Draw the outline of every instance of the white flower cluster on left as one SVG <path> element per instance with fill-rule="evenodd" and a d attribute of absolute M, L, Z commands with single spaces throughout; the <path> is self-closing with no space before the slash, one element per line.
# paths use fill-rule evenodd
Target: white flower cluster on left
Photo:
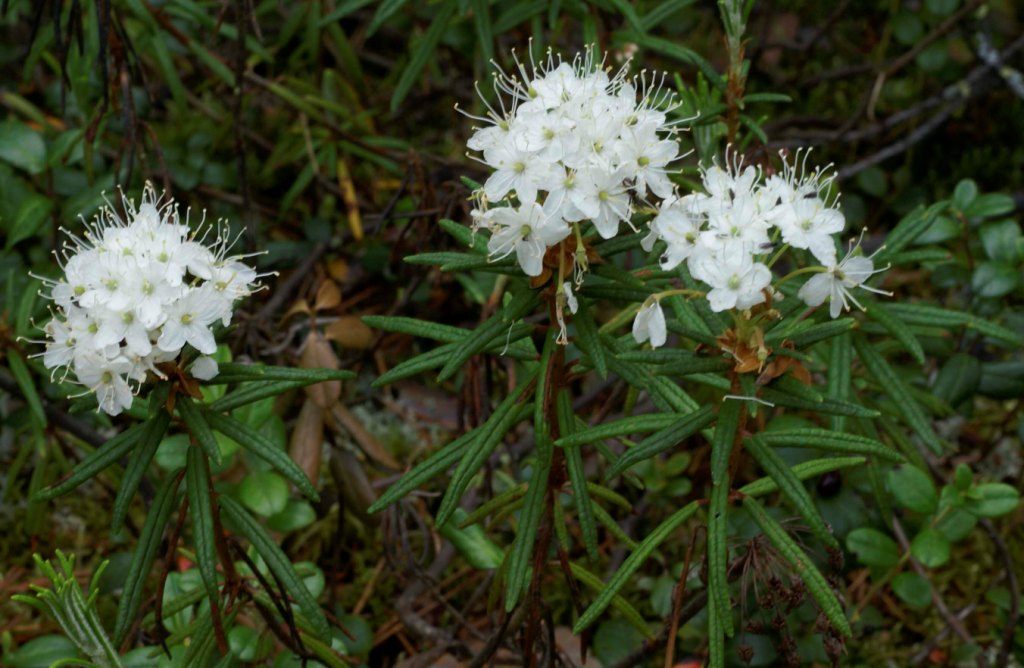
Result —
<path fill-rule="evenodd" d="M 668 165 L 679 157 L 679 143 L 672 138 L 674 122 L 667 120 L 674 94 L 662 90 L 661 80 L 627 76 L 627 65 L 611 76 L 589 49 L 569 63 L 554 57 L 549 50 L 546 61 L 528 69 L 517 61 L 518 74 L 496 73 L 494 80 L 500 106 L 488 106 L 488 116 L 476 119 L 487 124 L 477 129 L 466 145 L 482 154 L 482 162 L 493 170 L 477 197 L 483 206 L 473 213 L 476 226 L 491 230 L 488 247 L 491 258 L 502 258 L 514 253 L 525 274 L 532 276 L 542 274 L 544 252 L 570 235 L 573 223 L 591 220 L 602 238 L 615 237 L 622 222 L 629 224 L 636 198 L 645 198 L 649 192 L 662 199 L 671 195 L 673 186 L 667 175 Z M 511 205 L 489 209 L 486 205 L 508 199 Z"/>
<path fill-rule="evenodd" d="M 216 323 L 230 324 L 235 301 L 252 293 L 259 275 L 238 256 L 227 256 L 233 243 L 224 224 L 202 225 L 194 232 L 180 217 L 174 200 L 163 201 L 147 182 L 140 206 L 123 196 L 125 220 L 110 207 L 104 207 L 81 238 L 71 234 L 59 256 L 65 275 L 57 280 L 43 279 L 57 308 L 44 328 L 48 338 L 43 358 L 46 368 L 74 373 L 80 383 L 96 394 L 99 408 L 112 416 L 131 406 L 133 397 L 150 372 L 163 377 L 155 365 L 175 360 L 187 343 L 206 357 L 218 348 L 211 329 Z M 218 372 L 214 360 L 202 356 L 192 367 L 192 375 L 208 380 Z"/>

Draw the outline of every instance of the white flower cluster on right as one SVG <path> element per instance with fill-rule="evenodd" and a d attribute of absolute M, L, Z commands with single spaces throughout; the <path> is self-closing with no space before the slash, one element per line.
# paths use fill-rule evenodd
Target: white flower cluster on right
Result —
<path fill-rule="evenodd" d="M 48 337 L 43 359 L 46 368 L 72 370 L 80 383 L 97 395 L 98 407 L 112 416 L 131 406 L 134 392 L 128 381 L 134 381 L 136 392 L 150 372 L 163 377 L 156 365 L 175 360 L 187 343 L 203 355 L 191 367 L 192 376 L 207 380 L 217 374 L 217 364 L 209 356 L 218 348 L 211 328 L 217 323 L 230 324 L 234 301 L 252 293 L 258 274 L 238 257 L 226 255 L 233 243 L 223 226 L 201 226 L 197 232 L 181 221 L 174 200 L 161 203 L 151 184 L 147 184 L 139 207 L 124 197 L 127 221 L 106 206 L 82 238 L 72 236 L 62 255 L 64 276 L 57 280 L 43 279 L 57 308 L 44 330 Z M 215 238 L 204 244 L 211 231 Z"/>
<path fill-rule="evenodd" d="M 886 294 L 863 283 L 876 272 L 872 259 L 859 253 L 859 243 L 838 261 L 835 237 L 845 229 L 845 219 L 835 203 L 827 204 L 824 198 L 835 175 L 806 169 L 807 153 L 797 153 L 795 167 L 784 161 L 782 172 L 765 177 L 762 171 L 752 166 L 742 167 L 738 160 L 701 171 L 704 191 L 664 200 L 642 245 L 648 252 L 659 239 L 667 245 L 659 263 L 664 270 L 672 270 L 685 261 L 691 276 L 707 285 L 706 297 L 712 311 L 743 310 L 764 302 L 773 291 L 771 266 L 786 247 L 808 251 L 822 266 L 810 268 L 816 274 L 802 286 L 797 295 L 809 306 L 816 307 L 830 299 L 830 316 L 836 318 L 851 303 L 861 306 L 850 292 L 855 287 Z M 651 340 L 653 346 L 665 340 L 664 319 L 652 316 L 652 309 L 661 309 L 654 298 L 642 308 L 633 328 L 637 341 Z"/>
<path fill-rule="evenodd" d="M 527 276 L 541 275 L 545 251 L 570 236 L 573 223 L 591 220 L 602 239 L 616 236 L 621 223 L 630 224 L 635 198 L 671 196 L 672 184 L 668 177 L 669 164 L 679 157 L 679 143 L 673 138 L 674 122 L 667 119 L 673 105 L 673 93 L 662 89 L 663 78 L 627 77 L 628 64 L 611 76 L 589 48 L 569 63 L 556 58 L 550 51 L 545 61 L 529 70 L 517 61 L 517 74 L 496 73 L 494 80 L 500 107 L 488 106 L 488 117 L 473 117 L 482 122 L 466 145 L 482 154 L 481 161 L 493 170 L 478 196 L 481 206 L 473 212 L 476 227 L 490 229 L 489 254 L 497 260 L 513 253 Z M 509 199 L 509 206 L 488 206 Z"/>

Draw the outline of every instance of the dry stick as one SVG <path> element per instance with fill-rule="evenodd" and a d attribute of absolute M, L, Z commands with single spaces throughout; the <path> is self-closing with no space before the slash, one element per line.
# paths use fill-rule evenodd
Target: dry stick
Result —
<path fill-rule="evenodd" d="M 636 650 L 616 663 L 605 668 L 635 668 L 667 641 L 670 626 L 667 622 L 661 629 L 655 638 L 646 641 Z M 681 609 L 678 618 L 678 624 L 684 624 L 700 612 L 708 604 L 708 594 L 706 588 L 693 596 Z"/>
<path fill-rule="evenodd" d="M 674 653 L 677 633 L 680 621 L 680 614 L 683 600 L 685 596 L 687 583 L 693 554 L 696 543 L 697 534 L 703 529 L 703 525 L 695 530 L 685 556 L 683 567 L 674 597 L 671 620 L 668 629 L 668 633 L 664 664 L 664 668 L 671 668 L 674 664 Z"/>
<path fill-rule="evenodd" d="M 250 11 L 249 0 L 236 0 L 235 7 L 237 30 L 237 38 L 234 69 L 236 87 L 233 108 L 238 177 L 242 200 L 242 214 L 244 219 L 246 252 L 251 253 L 256 251 L 258 243 L 257 221 L 252 208 L 246 160 L 247 149 L 243 129 L 243 110 L 246 54 L 247 56 L 246 41 L 248 33 Z"/>

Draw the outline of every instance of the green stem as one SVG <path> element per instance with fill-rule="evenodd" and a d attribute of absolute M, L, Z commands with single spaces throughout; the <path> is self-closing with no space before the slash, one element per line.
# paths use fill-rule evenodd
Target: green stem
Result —
<path fill-rule="evenodd" d="M 802 274 L 811 273 L 825 273 L 829 271 L 828 267 L 820 266 L 814 266 L 810 267 L 806 267 L 796 270 L 785 276 L 776 283 L 776 287 L 784 283 L 794 277 Z"/>

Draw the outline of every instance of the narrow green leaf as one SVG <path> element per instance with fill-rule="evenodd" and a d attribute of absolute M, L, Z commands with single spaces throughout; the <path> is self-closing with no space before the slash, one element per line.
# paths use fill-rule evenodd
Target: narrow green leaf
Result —
<path fill-rule="evenodd" d="M 319 500 L 319 496 L 314 486 L 305 474 L 286 453 L 260 432 L 231 417 L 208 410 L 203 410 L 202 414 L 211 428 L 224 434 L 255 455 L 269 464 L 291 482 L 304 494 L 313 501 Z"/>
<path fill-rule="evenodd" d="M 108 441 L 102 446 L 97 448 L 78 464 L 73 470 L 69 476 L 52 486 L 39 491 L 31 497 L 33 501 L 42 501 L 51 499 L 61 495 L 77 487 L 129 453 L 137 444 L 145 429 L 145 422 L 135 425 Z"/>
<path fill-rule="evenodd" d="M 162 539 L 163 533 L 175 504 L 176 490 L 181 479 L 181 475 L 171 474 L 164 479 L 157 491 L 149 510 L 129 566 L 116 616 L 114 636 L 114 645 L 121 645 L 129 630 L 136 620 L 143 597 L 144 585 L 150 574 L 153 561 Z"/>
<path fill-rule="evenodd" d="M 945 210 L 948 205 L 944 202 L 938 202 L 927 208 L 919 207 L 904 217 L 887 235 L 885 245 L 875 256 L 875 266 L 882 266 L 892 256 L 900 252 L 928 229 L 936 217 Z"/>
<path fill-rule="evenodd" d="M 882 392 L 888 396 L 894 408 L 921 439 L 936 454 L 941 454 L 945 448 L 920 405 L 913 399 L 909 388 L 871 344 L 858 335 L 853 342 L 858 356 L 879 385 Z"/>
<path fill-rule="evenodd" d="M 170 421 L 170 414 L 165 410 L 161 409 L 145 423 L 145 429 L 140 438 L 137 452 L 129 460 L 121 481 L 113 507 L 111 524 L 113 532 L 120 531 L 135 493 L 142 479 L 149 467 L 166 431 Z"/>
<path fill-rule="evenodd" d="M 592 501 L 584 467 L 581 445 L 564 447 L 566 462 L 582 535 L 588 556 L 595 560 L 598 556 L 597 539 L 597 532 L 592 505 Z M 576 421 L 568 391 L 564 387 L 558 391 L 557 406 L 559 433 L 562 437 L 571 436 L 575 428 Z M 561 508 L 555 508 L 554 512 L 561 513 Z"/>
<path fill-rule="evenodd" d="M 790 374 L 787 374 L 774 380 L 771 387 L 778 391 L 782 392 L 801 400 L 811 402 L 818 404 L 823 403 L 824 399 L 823 395 L 815 390 L 812 386 L 799 381 Z"/>
<path fill-rule="evenodd" d="M 320 639 L 327 640 L 331 637 L 330 627 L 326 618 L 305 584 L 296 573 L 290 560 L 263 527 L 243 508 L 235 501 L 227 496 L 220 496 L 220 509 L 225 518 L 230 521 L 239 532 L 246 536 L 272 572 L 281 583 L 290 596 L 297 602 L 302 613 Z"/>
<path fill-rule="evenodd" d="M 852 354 L 852 336 L 848 333 L 844 333 L 832 339 L 830 343 L 827 375 L 826 396 L 835 401 L 848 401 L 850 397 Z M 843 432 L 845 428 L 846 416 L 836 415 L 829 415 L 829 425 L 834 432 Z"/>
<path fill-rule="evenodd" d="M 803 484 L 773 449 L 766 444 L 759 436 L 755 435 L 745 441 L 747 449 L 770 477 L 774 479 L 794 510 L 798 513 L 816 537 L 828 546 L 838 549 L 839 544 L 826 525 L 817 508 Z"/>
<path fill-rule="evenodd" d="M 620 612 L 624 618 L 649 640 L 653 640 L 656 636 L 651 630 L 649 625 L 639 612 L 620 595 L 615 595 L 611 601 L 611 606 Z M 603 588 L 603 584 L 598 576 L 590 572 L 575 562 L 569 562 L 570 570 L 575 578 L 594 591 L 601 592 Z"/>
<path fill-rule="evenodd" d="M 648 433 L 664 429 L 678 422 L 682 418 L 676 413 L 652 413 L 627 417 L 613 422 L 604 423 L 574 432 L 570 435 L 564 435 L 555 442 L 556 446 L 565 447 L 590 444 L 600 440 L 639 433 Z"/>
<path fill-rule="evenodd" d="M 827 415 L 840 415 L 854 417 L 876 418 L 881 414 L 877 411 L 869 409 L 849 401 L 840 401 L 829 398 L 825 398 L 822 402 L 809 401 L 789 395 L 769 387 L 765 387 L 762 391 L 761 398 L 777 406 L 804 410 Z"/>
<path fill-rule="evenodd" d="M 206 456 L 201 448 L 193 446 L 188 449 L 186 473 L 186 489 L 189 501 L 189 514 L 191 518 L 196 558 L 203 584 L 211 604 L 219 608 L 219 592 L 216 568 L 216 541 L 212 499 L 210 495 L 210 481 Z"/>
<path fill-rule="evenodd" d="M 578 299 L 578 311 L 573 317 L 573 322 L 576 327 L 576 342 L 582 351 L 588 355 L 592 364 L 602 379 L 607 377 L 608 367 L 604 348 L 600 340 L 596 323 L 588 300 L 582 297 Z"/>
<path fill-rule="evenodd" d="M 427 63 L 433 56 L 438 44 L 448 27 L 458 7 L 458 2 L 450 0 L 441 5 L 440 9 L 427 30 L 415 46 L 408 63 L 397 83 L 391 99 L 390 108 L 393 113 L 397 111 L 414 84 L 418 80 L 423 69 Z"/>
<path fill-rule="evenodd" d="M 480 429 L 476 429 L 454 440 L 442 447 L 425 460 L 419 463 L 385 491 L 368 509 L 368 513 L 376 513 L 393 504 L 424 483 L 440 475 L 463 457 L 467 450 L 471 449 L 481 434 Z"/>
<path fill-rule="evenodd" d="M 362 321 L 370 327 L 386 331 L 406 334 L 441 341 L 447 343 L 459 341 L 466 337 L 471 332 L 462 328 L 409 317 L 370 315 L 362 317 Z"/>
<path fill-rule="evenodd" d="M 804 349 L 817 342 L 839 336 L 856 328 L 857 322 L 852 318 L 841 318 L 813 325 L 794 331 L 782 327 L 774 328 L 765 335 L 765 341 L 769 344 L 778 344 L 785 340 L 790 340 L 797 349 Z"/>
<path fill-rule="evenodd" d="M 574 634 L 579 634 L 597 619 L 611 603 L 618 592 L 632 577 L 643 563 L 668 536 L 693 515 L 699 507 L 695 501 L 677 511 L 654 529 L 625 560 L 595 600 L 577 621 L 573 628 Z"/>
<path fill-rule="evenodd" d="M 773 446 L 811 448 L 830 451 L 876 456 L 887 461 L 898 463 L 905 461 L 902 455 L 892 448 L 879 441 L 866 437 L 823 429 L 807 428 L 770 431 L 761 433 L 759 437 L 765 444 Z"/>
<path fill-rule="evenodd" d="M 743 501 L 744 507 L 761 530 L 788 563 L 792 569 L 801 579 L 835 629 L 849 638 L 853 635 L 842 607 L 827 581 L 810 559 L 780 525 L 770 516 L 755 498 L 747 496 Z"/>
<path fill-rule="evenodd" d="M 461 458 L 449 484 L 438 511 L 436 523 L 442 526 L 450 518 L 475 474 L 512 427 L 530 407 L 520 407 L 520 400 L 538 373 L 539 369 L 526 376 L 512 393 L 502 401 L 485 423 L 478 428 L 480 435 L 473 443 L 472 448 Z"/>
<path fill-rule="evenodd" d="M 299 389 L 312 383 L 302 380 L 283 380 L 285 381 L 249 382 L 211 403 L 208 408 L 213 411 L 220 413 L 226 413 L 269 397 L 275 397 L 295 389 Z"/>
<path fill-rule="evenodd" d="M 10 350 L 6 357 L 8 366 L 18 385 L 36 423 L 41 427 L 47 424 L 45 412 L 28 368 L 25 362 L 17 352 Z"/>
<path fill-rule="evenodd" d="M 732 610 L 727 573 L 728 562 L 727 531 L 728 500 L 730 484 L 728 467 L 737 433 L 739 423 L 744 407 L 740 401 L 725 400 L 720 405 L 717 423 L 711 445 L 711 472 L 712 488 L 708 514 L 708 537 L 706 546 L 708 563 L 708 591 L 710 605 L 716 606 L 716 612 L 727 636 L 733 636 Z"/>
<path fill-rule="evenodd" d="M 239 382 L 255 380 L 270 381 L 304 381 L 310 384 L 333 380 L 349 380 L 355 378 L 355 373 L 349 370 L 321 369 L 311 369 L 253 364 L 231 363 L 221 363 L 219 367 L 218 375 L 209 381 L 204 381 L 205 384 L 215 384 L 227 382 Z"/>
<path fill-rule="evenodd" d="M 660 53 L 669 57 L 694 66 L 698 68 L 712 85 L 721 90 L 725 88 L 724 77 L 716 71 L 713 66 L 694 51 L 682 46 L 677 42 L 648 35 L 644 35 L 635 41 L 643 47 Z"/>
<path fill-rule="evenodd" d="M 490 4 L 488 0 L 471 0 L 474 21 L 474 25 L 477 35 L 477 40 L 484 63 L 488 63 L 492 62 L 494 58 L 494 36 L 491 22 L 490 9 Z"/>
<path fill-rule="evenodd" d="M 650 458 L 674 446 L 698 431 L 714 422 L 717 416 L 711 405 L 706 405 L 698 411 L 682 417 L 677 416 L 673 423 L 648 437 L 630 449 L 616 462 L 608 470 L 604 478 L 609 479 L 621 473 L 637 463 Z"/>
<path fill-rule="evenodd" d="M 378 5 L 376 10 L 366 31 L 366 37 L 369 38 L 390 18 L 406 4 L 408 0 L 382 0 Z"/>
<path fill-rule="evenodd" d="M 178 411 L 195 440 L 209 458 L 218 466 L 222 463 L 221 452 L 215 437 L 209 426 L 201 413 L 190 397 L 179 394 L 176 404 Z"/>
<path fill-rule="evenodd" d="M 866 308 L 867 315 L 880 324 L 897 340 L 901 343 L 906 351 L 920 364 L 924 364 L 925 358 L 923 349 L 917 338 L 903 322 L 878 301 L 872 301 Z"/>
<path fill-rule="evenodd" d="M 833 458 L 810 460 L 796 465 L 790 470 L 801 480 L 805 480 L 836 470 L 865 464 L 865 457 L 831 457 Z M 768 476 L 749 483 L 738 490 L 743 495 L 755 497 L 763 496 L 778 491 L 779 487 L 776 481 Z"/>
<path fill-rule="evenodd" d="M 460 519 L 458 528 L 462 529 L 479 522 L 499 509 L 503 509 L 514 503 L 525 495 L 529 486 L 525 483 L 514 486 L 497 495 Z"/>
<path fill-rule="evenodd" d="M 461 369 L 469 358 L 485 349 L 499 338 L 504 341 L 511 328 L 512 322 L 519 319 L 528 308 L 523 308 L 524 304 L 521 297 L 518 299 L 514 298 L 502 311 L 480 326 L 460 342 L 455 350 L 447 359 L 438 375 L 438 382 L 443 382 L 454 375 L 457 371 Z M 529 291 L 528 296 L 528 303 L 532 305 L 537 303 L 536 293 Z"/>
<path fill-rule="evenodd" d="M 529 583 L 530 568 L 538 530 L 546 504 L 547 491 L 553 448 L 547 433 L 536 434 L 534 469 L 521 513 L 519 527 L 509 555 L 509 564 L 506 576 L 505 607 L 506 612 L 511 612 L 525 593 Z"/>

